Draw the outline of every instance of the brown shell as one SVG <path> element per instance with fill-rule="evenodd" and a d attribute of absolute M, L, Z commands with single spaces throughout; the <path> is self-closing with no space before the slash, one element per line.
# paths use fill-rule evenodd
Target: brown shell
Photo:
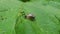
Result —
<path fill-rule="evenodd" d="M 35 20 L 35 17 L 32 15 L 26 15 L 25 18 L 30 20 L 33 21 Z"/>

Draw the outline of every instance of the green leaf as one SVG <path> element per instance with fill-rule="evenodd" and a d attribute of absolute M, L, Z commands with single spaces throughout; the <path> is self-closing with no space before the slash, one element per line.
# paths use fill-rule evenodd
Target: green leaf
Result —
<path fill-rule="evenodd" d="M 0 34 L 60 34 L 60 26 L 59 28 L 60 24 L 60 5 L 59 7 L 60 3 L 60 2 L 56 2 L 55 0 L 53 1 L 48 0 L 50 1 L 47 0 L 32 0 L 28 2 L 23 2 L 20 0 L 0 0 Z M 33 14 L 35 17 L 35 21 L 31 21 L 31 20 L 25 18 L 26 14 L 27 16 L 29 14 Z M 26 13 L 25 14 L 24 16 L 22 12 Z"/>
<path fill-rule="evenodd" d="M 14 31 L 16 30 L 14 30 L 16 19 L 17 17 L 15 16 L 17 16 L 19 11 L 20 11 L 20 6 L 22 3 L 16 0 L 0 0 L 0 34 L 14 34 L 15 32 Z M 19 5 L 19 3 L 20 3 L 20 4 Z"/>
<path fill-rule="evenodd" d="M 59 15 L 60 11 L 60 10 L 52 6 L 47 3 L 48 4 L 45 4 L 41 2 L 33 2 L 31 3 L 27 2 L 29 3 L 24 3 L 23 8 L 24 12 L 27 14 L 31 13 L 35 15 L 36 17 L 36 21 L 32 21 L 22 18 L 19 19 L 23 19 L 21 21 L 17 22 L 19 24 L 16 24 L 16 34 L 59 34 L 59 22 L 58 18 L 60 14 Z M 22 15 L 22 17 L 23 17 L 23 16 Z M 56 19 L 56 17 L 57 17 L 57 18 Z"/>

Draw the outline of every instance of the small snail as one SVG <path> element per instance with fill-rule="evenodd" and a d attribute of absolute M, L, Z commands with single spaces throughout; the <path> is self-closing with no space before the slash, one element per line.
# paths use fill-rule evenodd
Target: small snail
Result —
<path fill-rule="evenodd" d="M 31 20 L 31 21 L 35 21 L 35 16 L 31 14 L 27 14 L 29 15 L 25 15 L 25 18 Z"/>

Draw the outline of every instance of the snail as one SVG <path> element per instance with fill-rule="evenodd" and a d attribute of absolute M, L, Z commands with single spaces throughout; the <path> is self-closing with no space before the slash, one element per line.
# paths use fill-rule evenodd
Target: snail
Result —
<path fill-rule="evenodd" d="M 35 21 L 35 16 L 31 14 L 27 14 L 29 15 L 25 15 L 25 18 L 31 20 L 31 21 Z"/>

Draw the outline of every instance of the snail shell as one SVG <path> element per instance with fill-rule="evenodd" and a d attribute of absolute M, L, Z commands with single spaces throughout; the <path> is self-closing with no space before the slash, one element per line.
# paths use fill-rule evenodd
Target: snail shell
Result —
<path fill-rule="evenodd" d="M 25 18 L 30 20 L 33 21 L 35 20 L 35 16 L 31 14 L 29 14 L 25 16 Z"/>

